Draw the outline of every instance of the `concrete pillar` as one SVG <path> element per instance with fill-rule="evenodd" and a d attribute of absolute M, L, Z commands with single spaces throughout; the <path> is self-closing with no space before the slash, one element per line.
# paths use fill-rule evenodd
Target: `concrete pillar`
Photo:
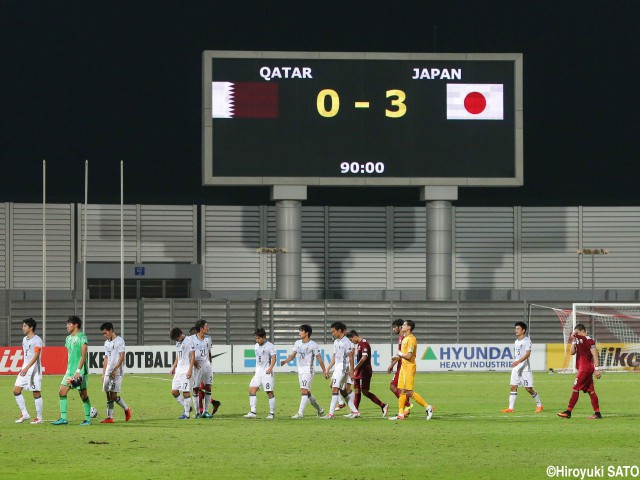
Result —
<path fill-rule="evenodd" d="M 427 300 L 452 300 L 452 229 L 451 200 L 457 200 L 457 187 L 423 187 L 421 194 L 421 199 L 427 202 L 426 206 L 427 210 L 426 266 L 427 276 L 427 289 L 426 296 Z"/>
<path fill-rule="evenodd" d="M 306 200 L 306 186 L 273 186 L 271 197 L 276 203 L 276 248 L 284 248 L 287 252 L 276 255 L 276 290 L 275 297 L 281 299 L 300 299 L 302 295 L 301 274 L 301 200 Z"/>

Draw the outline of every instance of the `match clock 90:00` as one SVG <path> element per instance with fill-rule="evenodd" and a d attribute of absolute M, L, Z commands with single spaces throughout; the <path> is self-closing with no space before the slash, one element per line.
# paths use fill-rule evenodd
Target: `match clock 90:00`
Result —
<path fill-rule="evenodd" d="M 344 174 L 349 173 L 358 174 L 356 173 L 376 174 L 374 173 L 380 174 L 384 173 L 385 166 L 383 162 L 368 162 L 364 163 L 352 162 L 340 162 L 340 173 Z"/>

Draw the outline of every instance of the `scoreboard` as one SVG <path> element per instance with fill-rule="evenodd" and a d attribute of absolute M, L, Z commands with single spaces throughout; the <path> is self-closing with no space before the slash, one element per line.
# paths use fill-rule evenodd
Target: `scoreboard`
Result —
<path fill-rule="evenodd" d="M 523 180 L 522 54 L 455 54 L 206 51 L 203 56 L 203 185 L 274 185 L 397 186 L 448 185 L 463 186 L 519 186 Z"/>

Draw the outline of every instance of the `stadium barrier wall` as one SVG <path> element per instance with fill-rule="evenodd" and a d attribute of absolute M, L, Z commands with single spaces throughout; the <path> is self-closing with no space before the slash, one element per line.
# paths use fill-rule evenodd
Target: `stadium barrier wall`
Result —
<path fill-rule="evenodd" d="M 416 363 L 418 372 L 464 371 L 468 372 L 499 371 L 510 371 L 513 358 L 513 344 L 497 344 L 432 344 L 418 347 Z M 255 370 L 255 358 L 253 345 L 235 345 L 233 349 L 233 372 L 237 373 L 241 372 L 250 373 Z M 371 357 L 373 372 L 385 372 L 391 362 L 391 358 L 395 353 L 396 346 L 387 344 L 371 344 Z M 544 370 L 546 366 L 546 345 L 533 346 L 532 359 L 532 369 L 537 370 Z M 297 366 L 294 359 L 288 366 L 279 367 L 279 362 L 289 355 L 291 348 L 276 348 L 278 371 L 297 372 Z M 330 362 L 333 350 L 333 344 L 318 344 L 326 366 Z"/>
<path fill-rule="evenodd" d="M 640 345 L 632 345 L 620 343 L 601 342 L 597 342 L 597 347 L 599 355 L 599 365 L 609 368 L 637 371 L 640 358 Z M 547 369 L 564 369 L 571 368 L 571 356 L 563 343 L 557 344 L 547 344 Z"/>
<path fill-rule="evenodd" d="M 43 374 L 65 374 L 67 363 L 67 351 L 65 347 L 47 347 L 43 349 L 42 358 Z M 17 375 L 22 368 L 24 358 L 23 355 L 22 347 L 0 347 L 0 375 Z"/>
<path fill-rule="evenodd" d="M 417 371 L 424 372 L 462 371 L 466 372 L 509 371 L 513 360 L 513 344 L 501 343 L 455 344 L 434 344 L 419 346 L 417 358 Z M 125 361 L 125 373 L 144 373 L 155 374 L 168 373 L 175 358 L 175 346 L 128 346 Z M 242 345 L 214 345 L 211 350 L 215 373 L 253 373 L 255 366 L 254 346 L 250 344 Z M 563 343 L 536 344 L 532 348 L 531 364 L 534 372 L 569 368 L 570 358 Z M 601 365 L 633 369 L 640 358 L 640 351 L 631 351 L 622 343 L 597 343 Z M 65 374 L 67 354 L 65 347 L 44 347 L 42 360 L 44 374 Z M 23 366 L 22 347 L 0 347 L 0 375 L 17 375 Z M 395 351 L 395 345 L 373 343 L 371 353 L 372 367 L 375 372 L 385 372 Z M 102 374 L 103 346 L 89 346 L 89 368 L 91 374 Z M 298 372 L 296 359 L 281 368 L 279 363 L 291 353 L 291 346 L 284 347 L 276 346 L 276 372 Z M 334 344 L 319 344 L 325 366 L 330 362 Z"/>
<path fill-rule="evenodd" d="M 513 360 L 513 344 L 499 343 L 489 344 L 431 344 L 419 347 L 417 354 L 417 371 L 422 372 L 462 371 L 466 372 L 509 371 Z M 168 374 L 175 357 L 175 346 L 128 346 L 126 351 L 125 373 Z M 212 350 L 214 373 L 252 373 L 255 369 L 255 358 L 254 347 L 251 343 L 243 345 L 213 345 Z M 65 347 L 44 347 L 43 358 L 46 374 L 63 374 L 66 369 L 67 353 Z M 22 364 L 22 352 L 20 347 L 0 347 L 0 374 L 16 375 L 20 371 Z M 373 371 L 385 373 L 398 346 L 388 344 L 372 344 L 371 358 Z M 547 370 L 547 344 L 535 344 L 532 353 L 532 370 Z M 280 368 L 280 361 L 284 360 L 291 352 L 291 345 L 287 346 L 276 346 L 276 372 L 297 372 L 297 364 L 295 360 Z M 91 374 L 102 374 L 103 346 L 89 346 L 89 370 Z M 333 351 L 333 344 L 318 344 L 326 366 L 330 362 Z"/>
<path fill-rule="evenodd" d="M 412 319 L 416 322 L 415 334 L 420 345 L 431 343 L 489 344 L 494 342 L 503 343 L 513 338 L 513 324 L 526 318 L 528 302 L 520 301 L 492 302 L 480 301 L 476 302 L 444 301 L 433 302 L 397 300 L 381 301 L 326 300 L 318 301 L 294 300 L 278 300 L 273 303 L 262 299 L 252 301 L 189 299 L 144 299 L 125 301 L 125 326 L 121 332 L 120 302 L 113 300 L 87 300 L 83 329 L 88 336 L 90 345 L 100 345 L 105 341 L 98 327 L 105 321 L 112 322 L 128 345 L 170 345 L 169 332 L 172 327 L 189 328 L 198 319 L 207 320 L 213 344 L 243 344 L 252 340 L 255 328 L 264 327 L 270 340 L 277 345 L 292 345 L 299 337 L 299 327 L 303 322 L 312 326 L 314 340 L 319 343 L 331 343 L 330 324 L 335 321 L 342 321 L 351 329 L 355 329 L 371 343 L 392 343 L 394 339 L 390 326 L 395 318 Z M 63 345 L 67 335 L 66 322 L 69 315 L 82 316 L 82 302 L 78 300 L 52 300 L 47 301 L 46 345 Z M 41 300 L 34 298 L 30 300 L 11 300 L 10 305 L 10 329 L 8 337 L 3 339 L 0 332 L 0 344 L 20 346 L 23 336 L 22 323 L 25 318 L 32 317 L 38 322 L 38 334 L 43 335 L 44 326 L 38 314 L 42 309 Z M 531 326 L 531 337 L 534 343 L 559 343 L 563 341 L 562 328 L 557 316 L 552 309 L 540 309 L 533 318 Z M 572 308 L 570 303 L 551 303 L 558 308 Z"/>

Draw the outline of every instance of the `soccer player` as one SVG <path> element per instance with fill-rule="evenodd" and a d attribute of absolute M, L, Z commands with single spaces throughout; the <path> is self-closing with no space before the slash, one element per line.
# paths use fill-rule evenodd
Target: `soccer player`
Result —
<path fill-rule="evenodd" d="M 80 330 L 82 326 L 82 320 L 76 316 L 70 316 L 67 321 L 66 328 L 69 333 L 65 341 L 65 346 L 68 352 L 68 359 L 67 370 L 62 380 L 59 391 L 60 418 L 52 423 L 52 425 L 68 425 L 67 412 L 68 401 L 67 397 L 68 391 L 72 388 L 78 390 L 83 403 L 83 408 L 85 415 L 85 420 L 79 425 L 84 426 L 91 425 L 91 405 L 87 390 L 88 386 L 88 367 L 87 363 L 88 341 L 86 334 Z"/>
<path fill-rule="evenodd" d="M 360 413 L 355 406 L 354 401 L 354 395 L 348 382 L 350 376 L 350 372 L 353 372 L 353 352 L 352 344 L 345 335 L 346 329 L 346 325 L 341 322 L 333 322 L 331 325 L 331 332 L 334 339 L 334 353 L 331 361 L 325 371 L 325 378 L 329 378 L 330 369 L 335 366 L 331 380 L 332 398 L 329 413 L 321 418 L 327 420 L 333 419 L 335 410 L 338 403 L 340 394 L 344 397 L 351 413 L 344 416 L 351 419 L 360 417 Z"/>
<path fill-rule="evenodd" d="M 351 373 L 354 380 L 354 391 L 355 395 L 354 404 L 357 410 L 359 407 L 361 394 L 368 398 L 375 404 L 381 408 L 382 416 L 385 417 L 388 411 L 388 405 L 380 401 L 376 395 L 370 392 L 370 385 L 373 372 L 370 359 L 371 347 L 368 341 L 360 336 L 356 330 L 350 330 L 346 335 L 352 344 L 356 346 L 357 351 L 356 358 L 357 363 L 354 367 Z"/>
<path fill-rule="evenodd" d="M 190 393 L 192 389 L 191 379 L 193 372 L 195 360 L 195 354 L 192 336 L 187 337 L 179 327 L 173 327 L 170 331 L 170 336 L 171 340 L 176 342 L 177 355 L 173 363 L 170 373 L 173 377 L 172 384 L 172 394 L 176 400 L 183 408 L 183 414 L 177 419 L 184 420 L 189 419 L 191 406 Z"/>
<path fill-rule="evenodd" d="M 211 390 L 213 379 L 213 374 L 211 360 L 211 338 L 208 334 L 209 329 L 208 324 L 205 320 L 199 320 L 195 325 L 196 333 L 193 337 L 195 352 L 195 360 L 197 367 L 194 371 L 193 381 L 194 391 L 194 399 L 196 399 L 196 418 L 213 418 L 212 414 L 208 413 L 208 408 L 211 398 Z M 202 392 L 202 399 L 200 394 Z"/>
<path fill-rule="evenodd" d="M 115 423 L 114 418 L 114 403 L 118 404 L 124 411 L 125 415 L 125 421 L 131 420 L 131 409 L 120 396 L 121 388 L 124 375 L 125 343 L 123 339 L 114 332 L 114 328 L 112 322 L 105 322 L 99 327 L 102 334 L 106 339 L 104 345 L 105 356 L 103 362 L 103 372 L 102 376 L 103 390 L 106 394 L 107 402 L 107 417 L 99 423 Z"/>
<path fill-rule="evenodd" d="M 588 335 L 584 324 L 577 324 L 570 339 L 572 343 L 570 351 L 571 355 L 576 355 L 576 367 L 578 371 L 576 377 L 569 402 L 566 410 L 556 415 L 563 418 L 571 418 L 572 411 L 579 398 L 579 392 L 582 391 L 589 394 L 592 406 L 595 413 L 587 418 L 592 419 L 601 419 L 602 417 L 599 406 L 599 400 L 595 390 L 593 379 L 593 373 L 599 379 L 601 375 L 599 364 L 599 359 L 595 341 Z"/>
<path fill-rule="evenodd" d="M 394 356 L 390 365 L 387 370 L 387 373 L 391 373 L 395 365 L 396 371 L 394 377 L 390 383 L 389 388 L 398 399 L 400 395 L 397 385 L 402 361 L 398 356 Z M 392 321 L 392 330 L 395 335 L 398 335 L 398 349 L 401 349 L 402 341 L 404 337 L 401 333 L 402 326 L 405 320 L 399 318 Z M 404 415 L 408 416 L 413 405 L 410 403 L 408 397 L 404 409 Z"/>
<path fill-rule="evenodd" d="M 399 397 L 398 404 L 398 415 L 394 417 L 389 418 L 389 420 L 405 420 L 404 409 L 407 398 L 412 398 L 426 410 L 426 419 L 430 420 L 434 411 L 434 407 L 426 402 L 418 393 L 414 391 L 414 383 L 416 368 L 417 338 L 412 334 L 415 327 L 415 322 L 411 320 L 405 320 L 402 327 L 401 332 L 404 337 L 402 341 L 401 347 L 396 354 L 402 361 L 398 382 Z"/>
<path fill-rule="evenodd" d="M 212 364 L 211 367 L 211 376 L 209 380 L 208 375 L 203 375 L 199 383 L 199 388 L 197 394 L 198 400 L 200 403 L 200 407 L 197 411 L 201 413 L 202 418 L 213 418 L 213 416 L 217 411 L 221 404 L 221 402 L 212 398 L 212 390 L 211 390 L 213 379 L 213 375 Z M 211 365 L 212 358 L 213 358 L 210 352 L 212 343 L 210 335 L 208 335 L 209 327 L 207 321 L 201 320 L 193 327 L 194 335 L 198 333 L 198 329 L 197 325 L 201 322 L 205 324 L 201 324 L 201 328 L 205 329 L 204 339 L 208 342 L 208 360 Z M 208 413 L 208 408 L 209 404 L 213 405 L 213 409 L 211 413 Z M 210 383 L 206 385 L 203 379 L 205 376 Z"/>
<path fill-rule="evenodd" d="M 534 389 L 534 385 L 533 376 L 530 365 L 530 358 L 532 347 L 531 339 L 527 335 L 527 325 L 523 322 L 517 322 L 514 324 L 516 338 L 514 346 L 514 360 L 512 363 L 512 368 L 510 384 L 509 406 L 501 411 L 501 413 L 513 413 L 517 394 L 518 387 L 523 386 L 532 397 L 536 403 L 535 413 L 539 413 L 543 411 L 543 406 L 538 394 Z"/>
<path fill-rule="evenodd" d="M 312 329 L 310 325 L 304 324 L 299 327 L 299 333 L 300 339 L 295 342 L 292 352 L 286 359 L 280 362 L 280 366 L 283 366 L 291 361 L 297 356 L 299 379 L 299 383 L 301 395 L 301 399 L 298 413 L 291 417 L 293 419 L 303 419 L 304 409 L 309 401 L 316 410 L 318 418 L 324 416 L 324 411 L 319 405 L 311 392 L 311 387 L 314 376 L 314 360 L 317 359 L 324 375 L 325 373 L 325 367 L 320 349 L 317 343 L 311 339 Z"/>
<path fill-rule="evenodd" d="M 265 418 L 272 421 L 275 417 L 275 410 L 276 402 L 274 394 L 274 375 L 273 371 L 276 361 L 276 353 L 274 345 L 266 340 L 266 332 L 263 328 L 259 328 L 254 331 L 256 367 L 255 373 L 250 382 L 249 389 L 249 394 L 250 412 L 243 416 L 246 418 L 257 418 L 257 392 L 261 387 L 267 393 L 269 404 L 269 415 Z"/>
<path fill-rule="evenodd" d="M 192 406 L 190 407 L 190 411 L 196 410 L 196 418 L 200 418 L 202 411 L 198 409 L 198 401 L 200 401 L 199 387 L 204 387 L 204 384 L 199 385 L 195 384 L 194 380 L 197 375 L 199 365 L 197 359 L 194 362 L 194 367 L 191 379 L 191 385 L 194 392 L 198 392 L 197 395 L 191 395 Z M 187 335 L 194 344 L 195 349 L 195 336 L 198 331 L 194 324 L 189 330 Z"/>
<path fill-rule="evenodd" d="M 23 366 L 16 379 L 13 391 L 16 402 L 21 412 L 21 417 L 14 422 L 17 423 L 23 423 L 31 418 L 27 410 L 24 398 L 22 394 L 23 389 L 32 391 L 35 404 L 36 416 L 34 420 L 29 423 L 34 424 L 42 424 L 43 402 L 41 395 L 42 376 L 41 359 L 41 354 L 43 346 L 42 339 L 35 333 L 37 325 L 36 321 L 32 317 L 23 321 L 22 330 L 25 336 L 22 341 L 23 357 Z"/>

